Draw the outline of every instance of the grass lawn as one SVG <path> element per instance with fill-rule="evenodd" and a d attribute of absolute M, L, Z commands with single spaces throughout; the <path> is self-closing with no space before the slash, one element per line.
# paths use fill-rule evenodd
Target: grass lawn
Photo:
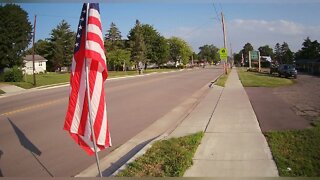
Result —
<path fill-rule="evenodd" d="M 272 152 L 275 161 L 277 165 L 280 176 L 288 176 L 292 177 L 297 176 L 314 176 L 312 177 L 320 176 L 320 122 L 316 126 L 310 129 L 290 131 L 275 132 L 271 132 L 265 133 L 267 140 Z"/>
<path fill-rule="evenodd" d="M 290 85 L 294 83 L 294 81 L 290 79 L 277 77 L 271 75 L 267 73 L 249 72 L 245 71 L 247 70 L 243 68 L 238 68 L 238 73 L 243 86 L 246 87 L 274 87 Z"/>
<path fill-rule="evenodd" d="M 116 175 L 119 177 L 143 177 L 147 176 L 158 177 L 181 177 L 185 172 L 192 164 L 192 159 L 197 148 L 200 143 L 204 133 L 200 132 L 195 134 L 188 136 L 155 142 L 149 150 L 142 156 L 138 158 L 133 162 L 129 164 L 127 168 Z"/>
<path fill-rule="evenodd" d="M 0 95 L 6 93 L 0 89 Z"/>
<path fill-rule="evenodd" d="M 50 73 L 42 74 L 36 74 L 36 87 L 50 85 L 61 83 L 68 83 L 70 80 L 70 73 L 60 73 L 48 72 Z M 26 77 L 26 81 L 24 82 L 7 82 L 10 84 L 18 86 L 27 89 L 33 88 L 33 75 L 27 75 Z M 109 71 L 109 77 L 107 78 L 120 77 L 124 76 L 137 75 L 137 71 L 125 71 L 127 72 L 119 71 Z M 164 72 L 173 71 L 176 69 L 148 69 L 142 73 L 145 74 L 157 72 Z"/>

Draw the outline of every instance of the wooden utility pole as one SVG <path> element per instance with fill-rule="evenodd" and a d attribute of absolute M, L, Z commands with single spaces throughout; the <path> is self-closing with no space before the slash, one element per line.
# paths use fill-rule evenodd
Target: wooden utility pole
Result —
<path fill-rule="evenodd" d="M 34 16 L 34 20 L 33 35 L 33 50 L 32 54 L 33 66 L 33 82 L 34 86 L 36 86 L 36 82 L 35 71 L 35 40 L 36 24 L 36 15 Z"/>
<path fill-rule="evenodd" d="M 224 48 L 227 49 L 227 42 L 226 35 L 225 26 L 225 22 L 224 17 L 222 11 L 221 13 L 222 27 L 223 31 L 224 43 Z M 227 71 L 227 61 L 228 57 L 224 63 L 224 66 L 225 74 L 229 73 Z"/>

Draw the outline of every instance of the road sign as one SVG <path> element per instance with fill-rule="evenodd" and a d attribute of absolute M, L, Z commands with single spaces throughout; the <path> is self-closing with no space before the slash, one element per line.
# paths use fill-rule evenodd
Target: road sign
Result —
<path fill-rule="evenodd" d="M 252 60 L 259 60 L 259 51 L 250 51 L 251 59 Z"/>
<path fill-rule="evenodd" d="M 227 54 L 227 49 L 225 48 L 221 48 L 219 52 L 220 55 L 220 59 L 223 60 L 227 60 L 228 52 Z"/>

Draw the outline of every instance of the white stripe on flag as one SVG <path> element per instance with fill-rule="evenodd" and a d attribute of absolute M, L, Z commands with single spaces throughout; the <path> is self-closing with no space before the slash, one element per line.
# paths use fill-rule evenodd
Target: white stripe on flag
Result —
<path fill-rule="evenodd" d="M 104 51 L 99 44 L 100 43 L 98 43 L 94 41 L 89 41 L 89 40 L 85 43 L 87 43 L 87 49 L 93 51 L 97 52 L 98 54 L 99 52 L 100 57 L 105 61 L 106 61 L 106 57 L 101 55 L 104 55 Z"/>

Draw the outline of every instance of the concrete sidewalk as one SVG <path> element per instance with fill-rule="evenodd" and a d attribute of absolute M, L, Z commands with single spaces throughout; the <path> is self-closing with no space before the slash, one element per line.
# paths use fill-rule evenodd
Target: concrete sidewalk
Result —
<path fill-rule="evenodd" d="M 19 94 L 25 91 L 26 90 L 22 88 L 14 85 L 6 84 L 0 84 L 0 89 L 4 91 L 6 96 L 8 95 L 12 95 Z"/>
<path fill-rule="evenodd" d="M 212 90 L 199 106 L 201 106 L 191 114 L 189 118 L 179 125 L 177 129 L 173 131 L 172 136 L 178 136 L 205 130 L 205 134 L 200 145 L 197 150 L 193 160 L 195 165 L 188 169 L 184 176 L 187 177 L 278 177 L 278 172 L 276 166 L 265 138 L 260 129 L 257 119 L 247 95 L 239 79 L 236 69 L 233 68 L 226 83 L 226 87 L 222 90 L 215 86 Z M 220 97 L 220 92 L 222 92 Z"/>

